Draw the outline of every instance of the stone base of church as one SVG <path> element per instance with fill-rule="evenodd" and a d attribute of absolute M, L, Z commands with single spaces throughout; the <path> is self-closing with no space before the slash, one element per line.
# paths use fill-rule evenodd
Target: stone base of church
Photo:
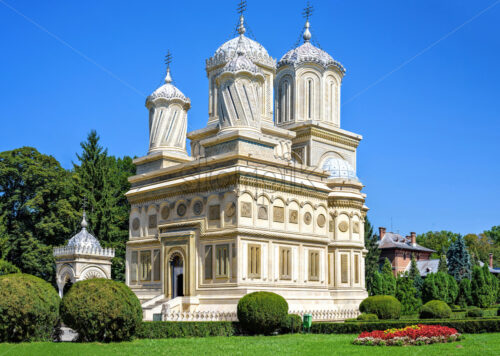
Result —
<path fill-rule="evenodd" d="M 154 298 L 149 302 L 143 303 L 144 320 L 153 320 L 155 315 L 161 314 L 161 319 L 165 321 L 237 321 L 237 304 L 243 295 L 257 291 L 269 291 L 282 295 L 287 301 L 289 305 L 289 313 L 298 315 L 311 314 L 314 321 L 340 321 L 349 318 L 356 318 L 359 314 L 359 303 L 368 296 L 365 290 L 360 290 L 303 290 L 266 288 L 243 288 L 229 290 L 225 289 L 202 292 L 196 296 L 184 297 L 178 297 L 167 301 L 161 295 Z"/>

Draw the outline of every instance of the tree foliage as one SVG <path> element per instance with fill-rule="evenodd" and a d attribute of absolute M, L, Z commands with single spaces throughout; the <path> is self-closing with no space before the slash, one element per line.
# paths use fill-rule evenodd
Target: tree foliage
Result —
<path fill-rule="evenodd" d="M 448 274 L 443 272 L 438 272 L 436 273 L 431 273 L 427 275 L 424 281 L 423 289 L 422 294 L 422 298 L 424 303 L 428 302 L 432 300 L 440 300 L 449 304 L 453 304 L 457 298 L 458 292 L 458 286 L 454 278 Z"/>
<path fill-rule="evenodd" d="M 424 281 L 420 274 L 420 271 L 418 270 L 417 263 L 414 257 L 413 257 L 411 261 L 411 263 L 409 273 L 409 278 L 413 280 L 417 298 L 421 299 L 422 295 L 422 292 Z"/>
<path fill-rule="evenodd" d="M 375 274 L 378 270 L 379 266 L 378 263 L 380 254 L 380 250 L 378 247 L 377 241 L 379 237 L 373 233 L 373 227 L 367 216 L 365 219 L 364 227 L 365 237 L 364 235 L 365 247 L 367 251 L 368 251 L 365 258 L 365 273 L 366 287 L 369 295 L 376 295 L 374 288 L 375 280 Z"/>
<path fill-rule="evenodd" d="M 471 287 L 472 293 L 472 298 L 474 305 L 482 308 L 491 306 L 495 303 L 497 299 L 498 287 L 498 282 L 497 278 L 490 273 L 487 265 L 486 264 L 482 267 L 475 266 L 473 270 Z"/>
<path fill-rule="evenodd" d="M 456 301 L 458 305 L 462 307 L 463 308 L 473 305 L 474 302 L 473 302 L 471 286 L 471 280 L 467 278 L 464 278 L 460 281 L 459 286 L 459 293 Z"/>
<path fill-rule="evenodd" d="M 430 231 L 426 233 L 417 236 L 417 243 L 425 247 L 435 250 L 436 252 L 432 258 L 445 254 L 451 244 L 458 238 L 459 234 L 448 231 Z"/>
<path fill-rule="evenodd" d="M 470 260 L 470 256 L 466 248 L 465 239 L 460 235 L 455 242 L 451 245 L 447 253 L 448 267 L 449 273 L 459 282 L 464 278 L 470 278 L 471 266 Z"/>
<path fill-rule="evenodd" d="M 438 268 L 438 272 L 448 273 L 448 267 L 446 257 L 445 255 L 441 255 L 439 261 Z"/>
<path fill-rule="evenodd" d="M 383 265 L 381 270 L 381 274 L 383 282 L 384 290 L 384 295 L 387 295 L 394 296 L 396 291 L 396 279 L 394 276 L 391 263 L 390 263 L 389 259 L 386 258 Z"/>
<path fill-rule="evenodd" d="M 420 298 L 418 297 L 414 282 L 406 273 L 405 275 L 399 276 L 396 280 L 396 298 L 401 302 L 402 308 L 402 314 L 406 315 L 416 313 L 414 312 L 418 311 L 422 303 Z"/>

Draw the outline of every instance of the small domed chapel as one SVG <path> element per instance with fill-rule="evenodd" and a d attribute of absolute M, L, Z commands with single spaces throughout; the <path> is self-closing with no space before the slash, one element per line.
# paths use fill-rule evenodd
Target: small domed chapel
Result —
<path fill-rule="evenodd" d="M 209 104 L 207 127 L 187 133 L 187 123 L 191 100 L 173 84 L 171 71 L 168 67 L 164 84 L 147 97 L 146 106 L 149 112 L 149 150 L 147 155 L 134 160 L 138 173 L 130 178 L 131 188 L 126 195 L 131 204 L 129 237 L 126 256 L 126 282 L 141 299 L 145 320 L 237 320 L 236 307 L 241 296 L 256 291 L 270 291 L 285 297 L 291 314 L 311 313 L 314 320 L 338 320 L 356 316 L 359 302 L 367 297 L 364 274 L 364 221 L 367 209 L 361 183 L 356 174 L 356 150 L 363 137 L 340 128 L 340 91 L 346 69 L 326 52 L 313 44 L 309 16 L 305 25 L 301 43 L 276 61 L 261 44 L 246 35 L 246 23 L 242 12 L 236 37 L 221 45 L 206 62 Z M 190 156 L 186 149 L 187 138 L 191 144 Z"/>

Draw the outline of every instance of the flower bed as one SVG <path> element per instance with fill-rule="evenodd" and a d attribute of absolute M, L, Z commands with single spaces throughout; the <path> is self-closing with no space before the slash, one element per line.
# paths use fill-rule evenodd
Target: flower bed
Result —
<path fill-rule="evenodd" d="M 420 345 L 451 342 L 460 340 L 461 336 L 456 329 L 438 325 L 426 325 L 421 324 L 417 325 L 413 325 L 398 329 L 394 328 L 385 330 L 386 331 L 377 330 L 370 332 L 362 332 L 353 343 L 357 345 L 367 345 L 371 346 L 378 345 L 399 346 L 408 345 Z"/>

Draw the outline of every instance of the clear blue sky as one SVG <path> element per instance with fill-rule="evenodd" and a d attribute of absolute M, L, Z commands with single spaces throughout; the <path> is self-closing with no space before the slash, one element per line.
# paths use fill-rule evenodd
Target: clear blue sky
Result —
<path fill-rule="evenodd" d="M 400 0 L 380 1 L 316 0 L 312 24 L 313 34 L 323 48 L 348 69 L 342 88 L 342 127 L 365 136 L 358 151 L 358 175 L 364 183 L 372 222 L 403 233 L 445 229 L 463 233 L 480 232 L 500 223 L 500 68 L 500 1 L 490 0 L 463 1 L 453 0 Z M 189 130 L 204 127 L 207 119 L 207 82 L 204 68 L 206 59 L 231 36 L 237 20 L 236 1 L 61 1 L 0 0 L 0 151 L 28 145 L 57 158 L 65 168 L 70 168 L 80 143 L 91 129 L 96 129 L 112 155 L 139 155 L 146 154 L 148 142 L 148 116 L 144 104 L 146 96 L 162 83 L 164 72 L 163 56 L 168 48 L 174 53 L 172 72 L 176 85 L 193 100 L 189 118 Z M 256 39 L 263 44 L 272 56 L 279 59 L 296 41 L 304 24 L 301 15 L 305 0 L 249 0 L 246 18 Z"/>

